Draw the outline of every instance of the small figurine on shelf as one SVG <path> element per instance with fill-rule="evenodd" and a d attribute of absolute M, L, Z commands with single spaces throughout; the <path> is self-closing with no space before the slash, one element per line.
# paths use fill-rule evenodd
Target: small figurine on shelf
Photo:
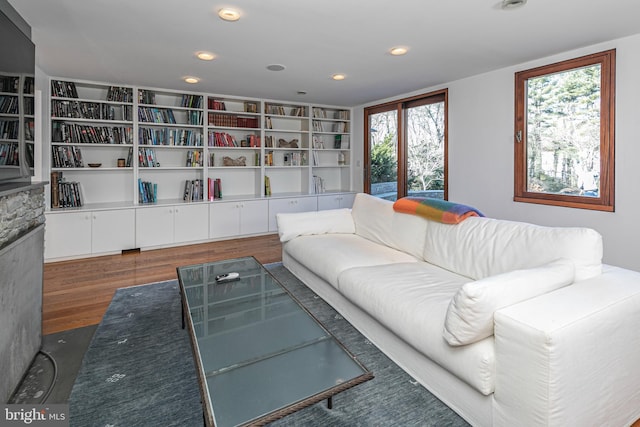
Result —
<path fill-rule="evenodd" d="M 281 148 L 298 148 L 298 139 L 292 139 L 292 140 L 288 142 L 282 138 L 278 140 L 278 147 Z"/>

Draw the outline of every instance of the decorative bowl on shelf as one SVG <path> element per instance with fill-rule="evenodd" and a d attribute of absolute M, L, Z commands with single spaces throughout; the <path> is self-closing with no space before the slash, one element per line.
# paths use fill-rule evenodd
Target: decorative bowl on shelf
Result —
<path fill-rule="evenodd" d="M 94 168 L 100 167 L 101 165 L 101 163 L 88 163 L 88 166 Z"/>

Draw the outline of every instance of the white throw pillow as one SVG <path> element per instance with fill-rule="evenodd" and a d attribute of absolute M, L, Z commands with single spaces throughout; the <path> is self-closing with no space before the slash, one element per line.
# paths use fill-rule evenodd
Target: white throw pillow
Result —
<path fill-rule="evenodd" d="M 470 344 L 493 335 L 494 329 L 494 312 L 500 309 L 568 285 L 574 281 L 575 269 L 573 262 L 565 259 L 560 259 L 536 268 L 516 270 L 467 283 L 455 294 L 449 305 L 445 319 L 443 336 L 448 343 L 455 346 Z"/>
<path fill-rule="evenodd" d="M 351 234 L 355 233 L 355 227 L 352 215 L 351 214 L 351 209 L 337 209 L 296 213 L 278 213 L 276 216 L 280 241 L 284 243 L 298 236 L 305 235 L 311 235 L 333 233 L 344 233 Z"/>

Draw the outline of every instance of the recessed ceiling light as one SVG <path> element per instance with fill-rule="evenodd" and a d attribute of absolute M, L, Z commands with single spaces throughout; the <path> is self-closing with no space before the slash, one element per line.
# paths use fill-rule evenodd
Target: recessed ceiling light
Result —
<path fill-rule="evenodd" d="M 240 14 L 241 13 L 236 10 L 229 8 L 223 8 L 218 11 L 218 16 L 223 20 L 232 22 L 240 19 Z"/>
<path fill-rule="evenodd" d="M 398 56 L 406 54 L 408 52 L 408 48 L 407 47 L 399 46 L 397 47 L 395 47 L 389 50 L 389 52 L 391 55 Z"/>
<path fill-rule="evenodd" d="M 506 10 L 518 8 L 524 6 L 527 2 L 527 0 L 502 0 L 501 7 L 504 10 Z"/>
<path fill-rule="evenodd" d="M 278 64 L 271 64 L 266 67 L 266 68 L 271 71 L 282 71 L 286 68 L 284 65 Z"/>
<path fill-rule="evenodd" d="M 345 74 L 337 73 L 331 76 L 332 79 L 338 81 L 343 80 L 347 77 L 346 76 Z"/>
<path fill-rule="evenodd" d="M 199 78 L 192 76 L 187 76 L 182 79 L 187 83 L 192 84 L 198 83 L 200 80 Z"/>
<path fill-rule="evenodd" d="M 196 57 L 204 61 L 210 61 L 214 59 L 215 57 L 215 55 L 213 53 L 205 51 L 198 51 L 200 52 L 196 52 Z"/>

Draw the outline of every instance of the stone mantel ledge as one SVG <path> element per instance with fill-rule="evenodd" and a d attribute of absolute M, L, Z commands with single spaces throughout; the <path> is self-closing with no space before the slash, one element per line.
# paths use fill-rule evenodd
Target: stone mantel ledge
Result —
<path fill-rule="evenodd" d="M 48 184 L 47 180 L 42 182 L 12 182 L 4 183 L 0 184 L 0 197 L 1 197 L 16 193 L 16 192 L 27 191 L 43 187 Z"/>

